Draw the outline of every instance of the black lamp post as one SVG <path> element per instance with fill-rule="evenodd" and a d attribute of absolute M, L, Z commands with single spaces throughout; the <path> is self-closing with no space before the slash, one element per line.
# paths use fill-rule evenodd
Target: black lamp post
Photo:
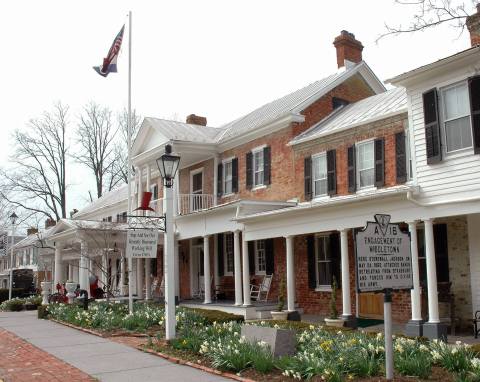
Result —
<path fill-rule="evenodd" d="M 12 299 L 13 277 L 13 258 L 14 260 L 13 251 L 14 242 L 15 230 L 15 225 L 17 221 L 18 217 L 15 213 L 14 211 L 9 217 L 12 225 L 12 234 L 11 245 L 10 252 L 11 250 L 10 257 L 10 270 L 9 291 L 9 299 Z"/>
<path fill-rule="evenodd" d="M 180 159 L 180 157 L 172 154 L 172 149 L 171 145 L 165 145 L 165 153 L 161 157 L 156 160 L 162 179 L 163 178 L 165 187 L 170 188 L 173 186 L 173 180 L 178 170 Z"/>

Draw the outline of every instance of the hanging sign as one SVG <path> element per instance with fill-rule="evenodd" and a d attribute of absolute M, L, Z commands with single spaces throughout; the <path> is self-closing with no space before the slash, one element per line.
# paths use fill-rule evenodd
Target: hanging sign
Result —
<path fill-rule="evenodd" d="M 129 230 L 127 233 L 126 256 L 132 258 L 156 258 L 157 256 L 158 230 Z"/>
<path fill-rule="evenodd" d="M 413 289 L 413 283 L 410 244 L 410 235 L 401 231 L 398 224 L 390 224 L 390 216 L 377 214 L 375 217 L 375 222 L 367 222 L 367 226 L 356 234 L 356 264 L 357 286 L 359 292 L 367 292 L 382 291 L 386 289 L 400 290 L 401 289 Z"/>

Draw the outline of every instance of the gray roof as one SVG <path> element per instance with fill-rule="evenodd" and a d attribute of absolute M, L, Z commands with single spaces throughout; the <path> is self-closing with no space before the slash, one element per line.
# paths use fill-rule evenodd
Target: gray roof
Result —
<path fill-rule="evenodd" d="M 72 218 L 77 219 L 89 213 L 96 212 L 98 209 L 111 206 L 127 200 L 128 194 L 128 189 L 127 185 L 123 185 L 117 189 L 111 191 L 104 194 L 96 200 L 90 203 L 84 208 L 77 212 Z"/>
<path fill-rule="evenodd" d="M 405 88 L 396 88 L 383 93 L 373 96 L 367 98 L 340 108 L 335 111 L 321 121 L 293 139 L 290 143 L 292 145 L 311 140 L 357 126 L 362 125 L 394 115 L 407 112 L 407 100 Z"/>
<path fill-rule="evenodd" d="M 22 240 L 15 244 L 14 249 L 17 250 L 37 245 L 38 242 L 42 240 L 47 239 L 52 232 L 54 228 L 54 226 L 50 227 L 44 231 L 29 235 Z"/>

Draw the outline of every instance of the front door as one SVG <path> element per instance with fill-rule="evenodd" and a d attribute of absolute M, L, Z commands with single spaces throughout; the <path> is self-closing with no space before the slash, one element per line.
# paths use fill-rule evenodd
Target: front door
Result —
<path fill-rule="evenodd" d="M 201 171 L 196 173 L 192 174 L 192 187 L 191 191 L 192 195 L 191 204 L 191 210 L 194 211 L 201 210 L 203 207 L 202 195 L 203 193 L 203 171 Z"/>
<path fill-rule="evenodd" d="M 192 297 L 200 297 L 204 288 L 204 259 L 203 244 L 196 244 L 192 246 L 192 271 L 191 269 L 192 277 L 192 292 L 191 290 Z"/>

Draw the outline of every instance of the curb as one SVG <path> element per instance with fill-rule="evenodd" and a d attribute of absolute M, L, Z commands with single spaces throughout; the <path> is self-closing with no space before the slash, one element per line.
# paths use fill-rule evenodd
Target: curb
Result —
<path fill-rule="evenodd" d="M 179 358 L 163 353 L 155 351 L 150 349 L 146 349 L 138 345 L 137 349 L 142 351 L 148 353 L 158 356 L 165 359 L 170 362 L 191 367 L 197 369 L 207 372 L 211 374 L 217 375 L 234 380 L 241 382 L 257 382 L 251 379 L 242 377 L 232 373 L 224 372 L 202 365 L 197 364 L 192 362 L 183 360 Z"/>

